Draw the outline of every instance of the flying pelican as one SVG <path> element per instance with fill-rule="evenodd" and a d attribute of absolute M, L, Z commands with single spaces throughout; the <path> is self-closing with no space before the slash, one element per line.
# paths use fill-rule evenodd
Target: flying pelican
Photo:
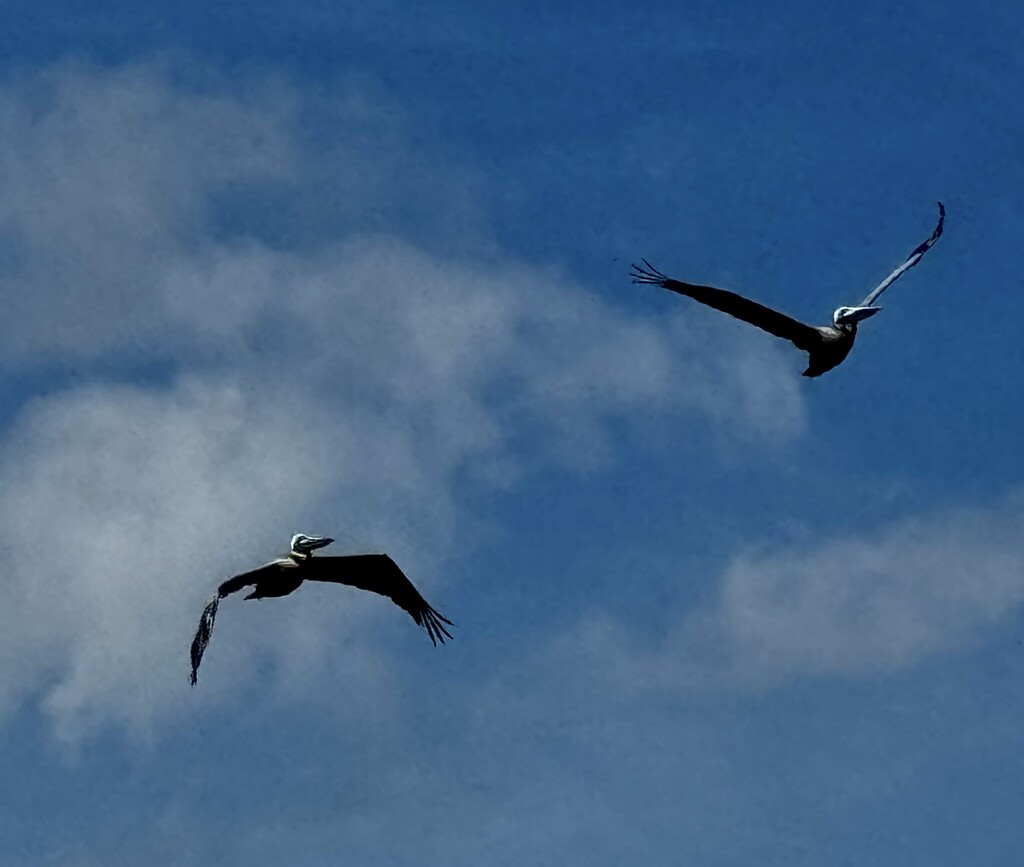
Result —
<path fill-rule="evenodd" d="M 802 374 L 807 377 L 818 377 L 839 365 L 852 350 L 857 330 L 857 323 L 877 313 L 881 308 L 873 305 L 880 295 L 905 272 L 916 265 L 942 234 L 945 212 L 943 204 L 939 201 L 939 221 L 931 236 L 912 251 L 908 258 L 879 284 L 856 306 L 841 306 L 833 313 L 833 326 L 809 326 L 786 315 L 729 291 L 677 281 L 669 278 L 643 259 L 644 268 L 633 264 L 631 274 L 634 283 L 654 284 L 686 296 L 758 327 L 778 337 L 786 339 L 809 354 L 809 366 Z"/>
<path fill-rule="evenodd" d="M 211 636 L 220 599 L 253 584 L 255 589 L 244 599 L 257 599 L 286 596 L 296 590 L 306 580 L 344 584 L 386 596 L 411 615 L 416 624 L 423 626 L 434 645 L 452 637 L 443 624 L 454 625 L 430 606 L 393 560 L 387 554 L 369 554 L 313 558 L 313 551 L 333 543 L 332 538 L 297 534 L 292 537 L 289 555 L 270 562 L 254 570 L 238 574 L 222 583 L 203 611 L 191 647 L 191 684 L 195 686 L 200 663 Z"/>

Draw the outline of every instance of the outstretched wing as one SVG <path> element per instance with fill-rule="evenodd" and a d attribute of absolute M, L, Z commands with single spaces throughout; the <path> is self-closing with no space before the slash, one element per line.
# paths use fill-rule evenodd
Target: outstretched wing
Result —
<path fill-rule="evenodd" d="M 248 571 L 232 577 L 221 584 L 202 612 L 192 643 L 190 653 L 191 662 L 190 685 L 196 686 L 199 665 L 211 638 L 220 600 L 225 597 L 257 582 L 260 578 L 268 575 L 276 569 L 276 563 L 269 563 L 255 570 Z"/>
<path fill-rule="evenodd" d="M 779 312 L 729 291 L 706 286 L 686 283 L 671 279 L 657 270 L 644 258 L 643 267 L 633 264 L 631 274 L 634 283 L 657 285 L 680 294 L 753 325 L 773 335 L 791 341 L 797 348 L 810 352 L 821 343 L 821 336 L 816 329 Z"/>
<path fill-rule="evenodd" d="M 302 576 L 307 580 L 344 584 L 385 596 L 409 613 L 417 624 L 423 626 L 434 644 L 452 636 L 443 624 L 454 625 L 430 606 L 393 560 L 386 554 L 366 554 L 334 557 L 311 557 L 303 566 Z"/>
<path fill-rule="evenodd" d="M 905 272 L 916 265 L 924 255 L 935 243 L 942 234 L 945 215 L 945 209 L 942 202 L 938 202 L 939 214 L 938 224 L 929 238 L 914 249 L 905 261 L 889 275 L 862 300 L 858 306 L 864 307 L 871 306 L 877 298 Z"/>

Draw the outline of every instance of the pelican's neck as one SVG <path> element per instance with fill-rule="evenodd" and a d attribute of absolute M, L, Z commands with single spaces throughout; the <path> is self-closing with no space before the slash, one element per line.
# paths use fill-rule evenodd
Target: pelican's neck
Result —
<path fill-rule="evenodd" d="M 309 559 L 312 553 L 306 553 L 294 550 L 291 550 L 288 556 L 297 562 L 301 563 Z"/>

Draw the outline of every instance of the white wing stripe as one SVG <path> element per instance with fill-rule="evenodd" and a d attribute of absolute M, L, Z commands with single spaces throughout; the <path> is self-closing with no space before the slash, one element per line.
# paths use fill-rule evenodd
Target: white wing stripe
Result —
<path fill-rule="evenodd" d="M 942 234 L 945 215 L 944 205 L 939 201 L 939 221 L 931 236 L 916 248 L 912 252 L 905 262 L 891 273 L 862 300 L 858 306 L 864 307 L 871 306 L 876 299 L 905 272 L 917 264 L 924 255 L 934 244 Z"/>

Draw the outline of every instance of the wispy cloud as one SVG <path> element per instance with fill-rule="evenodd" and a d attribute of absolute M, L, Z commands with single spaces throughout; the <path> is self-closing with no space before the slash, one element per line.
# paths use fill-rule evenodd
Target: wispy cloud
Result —
<path fill-rule="evenodd" d="M 714 602 L 686 614 L 656 650 L 635 639 L 624 625 L 609 619 L 592 619 L 572 640 L 583 645 L 586 664 L 624 689 L 763 688 L 800 676 L 861 676 L 904 669 L 934 654 L 947 652 L 979 639 L 985 629 L 994 628 L 1024 601 L 1024 517 L 1018 496 L 988 508 L 954 510 L 900 521 L 867 534 L 841 533 L 812 542 L 782 546 L 767 544 L 737 554 L 717 581 Z"/>
<path fill-rule="evenodd" d="M 8 265 L 2 281 L 8 314 L 0 326 L 5 356 L 23 353 L 58 355 L 93 354 L 129 340 L 144 341 L 159 333 L 162 312 L 150 289 L 164 270 L 202 244 L 203 219 L 210 195 L 231 184 L 288 178 L 295 167 L 288 127 L 294 105 L 285 90 L 267 85 L 251 93 L 193 92 L 168 86 L 166 66 L 143 66 L 101 71 L 64 64 L 47 72 L 11 80 L 0 91 L 0 117 L 7 133 L 0 154 L 0 178 L 6 191 L 0 206 L 0 229 L 6 241 Z"/>
<path fill-rule="evenodd" d="M 262 195 L 270 190 L 303 213 L 301 187 L 324 171 L 295 119 L 307 106 L 285 85 L 266 81 L 248 93 L 217 83 L 190 89 L 172 82 L 165 66 L 143 66 L 103 72 L 70 65 L 0 90 L 0 112 L 9 122 L 0 157 L 11 190 L 0 209 L 12 267 L 4 277 L 5 293 L 15 299 L 1 328 L 9 364 L 112 357 L 106 373 L 23 406 L 1 444 L 0 564 L 10 579 L 8 601 L 0 618 L 0 709 L 38 697 L 68 741 L 112 720 L 142 735 L 179 711 L 188 638 L 199 606 L 219 578 L 274 553 L 293 531 L 331 532 L 349 549 L 388 549 L 427 591 L 461 517 L 452 493 L 457 479 L 508 480 L 547 461 L 599 462 L 615 455 L 606 422 L 660 413 L 707 420 L 745 438 L 779 440 L 801 433 L 803 400 L 781 354 L 723 328 L 704 339 L 681 318 L 648 322 L 593 301 L 557 268 L 532 266 L 489 250 L 486 256 L 443 254 L 369 221 L 369 233 L 355 211 L 305 237 L 215 230 L 210 211 L 223 191 L 243 182 Z M 225 695 L 262 654 L 284 670 L 298 657 L 314 667 L 374 609 L 339 593 L 326 608 L 299 604 L 224 618 L 205 675 Z M 345 669 L 353 683 L 372 679 L 385 702 L 387 665 L 369 651 Z M 159 385 L 134 381 L 131 362 L 140 358 L 171 359 L 174 369 Z M 384 166 L 403 163 L 412 146 L 400 136 L 377 155 Z M 344 175 L 363 172 L 361 158 L 346 165 L 335 152 L 330 163 Z M 400 201 L 402 172 L 378 198 Z M 358 104 L 350 123 L 375 115 Z"/>

